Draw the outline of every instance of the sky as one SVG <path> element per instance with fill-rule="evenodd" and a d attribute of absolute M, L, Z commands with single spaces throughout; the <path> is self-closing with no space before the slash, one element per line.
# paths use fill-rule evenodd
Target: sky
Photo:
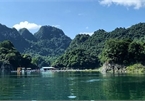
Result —
<path fill-rule="evenodd" d="M 118 27 L 123 27 L 127 28 L 133 25 L 141 22 L 145 22 L 145 0 L 0 0 L 0 23 L 7 26 L 8 27 L 13 28 L 13 27 L 17 29 L 18 30 L 21 28 L 27 28 L 30 32 L 34 33 L 38 31 L 41 26 L 48 25 L 56 27 L 62 29 L 64 33 L 68 36 L 73 39 L 77 34 L 88 34 L 92 35 L 94 31 L 98 30 L 99 29 L 103 29 L 109 32 L 113 30 Z"/>

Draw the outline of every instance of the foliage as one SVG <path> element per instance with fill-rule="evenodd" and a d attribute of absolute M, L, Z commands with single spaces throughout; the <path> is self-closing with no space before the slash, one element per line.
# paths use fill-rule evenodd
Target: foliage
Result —
<path fill-rule="evenodd" d="M 129 62 L 128 59 L 129 59 L 128 52 L 128 47 L 131 41 L 132 40 L 123 40 L 111 39 L 107 41 L 104 47 L 104 50 L 103 48 L 101 55 L 100 53 L 100 58 L 101 62 L 111 61 L 112 62 L 120 64 L 124 64 Z"/>
<path fill-rule="evenodd" d="M 41 56 L 39 56 L 35 57 L 37 56 L 33 57 L 31 63 L 32 63 L 39 67 L 40 68 L 44 66 L 50 66 L 50 60 L 48 60 Z"/>
<path fill-rule="evenodd" d="M 134 63 L 140 62 L 145 60 L 145 45 L 144 47 L 143 43 L 139 42 L 141 43 L 137 42 L 134 42 L 130 43 L 128 48 L 129 56 L 131 60 L 131 62 L 136 62 Z"/>
<path fill-rule="evenodd" d="M 21 58 L 21 54 L 14 48 L 13 44 L 9 41 L 4 41 L 0 43 L 0 60 L 4 62 L 7 61 L 8 61 L 8 63 L 13 65 L 13 67 L 18 67 L 19 65 L 20 60 Z"/>
<path fill-rule="evenodd" d="M 88 54 L 98 57 L 100 59 L 101 63 L 103 63 L 107 61 L 111 61 L 119 64 L 123 64 L 127 65 L 136 63 L 137 62 L 143 62 L 145 59 L 144 57 L 145 53 L 144 47 L 145 23 L 139 23 L 135 25 L 134 25 L 129 28 L 125 29 L 126 28 L 117 28 L 114 30 L 110 32 L 106 32 L 105 30 L 101 29 L 98 30 L 94 32 L 95 33 L 91 36 L 83 34 L 78 34 L 72 41 L 66 51 L 68 53 L 72 51 L 72 50 L 81 49 L 85 50 Z M 65 59 L 61 57 L 66 57 L 65 56 L 66 53 L 58 59 L 58 65 L 60 63 L 59 60 L 60 58 L 63 59 Z M 73 55 L 67 55 L 68 60 Z M 62 63 L 61 65 L 63 66 Z M 67 62 L 66 64 L 68 64 Z"/>
<path fill-rule="evenodd" d="M 26 67 L 26 68 L 30 66 L 31 64 L 32 66 L 31 61 L 31 56 L 27 55 L 28 54 L 22 55 L 15 49 L 13 44 L 9 41 L 5 40 L 7 41 L 4 41 L 0 43 L 0 61 L 1 61 L 0 65 L 7 63 L 7 64 L 12 65 L 13 68 L 10 69 L 16 70 L 18 66 L 19 67 Z"/>
<path fill-rule="evenodd" d="M 144 44 L 140 42 L 141 43 L 129 40 L 121 40 L 109 39 L 111 40 L 107 41 L 102 52 L 99 57 L 101 61 L 101 62 L 110 61 L 114 63 L 121 64 L 125 64 L 127 65 L 136 63 L 141 62 L 142 64 L 145 60 L 145 48 Z"/>
<path fill-rule="evenodd" d="M 93 35 L 88 37 L 87 39 L 82 42 L 81 39 L 81 37 L 87 36 L 85 34 L 81 34 L 76 36 L 72 41 L 67 49 L 67 51 L 71 51 L 72 49 L 76 49 L 80 48 L 84 49 L 88 51 L 88 53 L 95 55 L 97 55 L 98 56 L 102 51 L 104 47 L 106 41 L 112 39 L 128 39 L 136 41 L 144 41 L 145 29 L 145 23 L 139 23 L 137 24 L 132 26 L 126 29 L 124 28 L 117 28 L 114 30 L 110 32 L 106 32 L 105 30 L 101 29 L 100 29 L 96 31 L 95 31 Z"/>
<path fill-rule="evenodd" d="M 37 40 L 32 33 L 31 33 L 27 30 L 29 29 L 23 28 L 19 30 L 20 35 L 26 40 L 28 41 L 32 41 L 36 42 Z"/>
<path fill-rule="evenodd" d="M 129 66 L 128 65 L 126 69 L 128 73 L 145 73 L 145 66 L 144 66 L 140 63 L 136 63 L 138 64 L 134 64 Z"/>
<path fill-rule="evenodd" d="M 64 67 L 76 69 L 93 69 L 97 67 L 98 67 L 99 64 L 98 59 L 97 57 L 89 54 L 83 49 L 75 49 L 77 50 L 73 50 L 69 52 L 68 52 L 63 55 L 57 60 L 55 62 L 53 65 L 54 66 L 60 68 Z"/>

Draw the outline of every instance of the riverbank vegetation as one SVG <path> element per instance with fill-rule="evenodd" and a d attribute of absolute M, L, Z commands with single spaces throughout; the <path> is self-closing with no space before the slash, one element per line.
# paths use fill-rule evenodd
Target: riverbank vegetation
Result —
<path fill-rule="evenodd" d="M 141 63 L 137 63 L 126 67 L 127 74 L 128 73 L 139 73 L 140 74 L 145 73 L 145 65 L 142 65 Z"/>
<path fill-rule="evenodd" d="M 139 73 L 144 72 L 145 68 L 145 43 L 143 42 L 139 42 L 127 39 L 121 40 L 115 39 L 111 39 L 107 41 L 105 45 L 103 50 L 99 56 L 101 62 L 103 63 L 107 62 L 111 64 L 115 64 L 124 65 L 121 67 L 118 68 L 120 69 L 124 67 L 124 66 L 127 67 L 126 70 L 128 72 L 135 72 L 135 71 Z"/>

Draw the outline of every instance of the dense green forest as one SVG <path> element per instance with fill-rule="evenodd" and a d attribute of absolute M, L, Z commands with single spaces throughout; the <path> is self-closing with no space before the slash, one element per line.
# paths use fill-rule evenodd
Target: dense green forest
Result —
<path fill-rule="evenodd" d="M 85 34 L 80 34 L 76 35 L 76 36 L 71 42 L 68 48 L 67 47 L 67 51 L 72 50 L 77 48 L 81 48 L 86 50 L 90 53 L 98 56 L 104 47 L 106 41 L 110 39 L 128 39 L 126 38 L 138 41 L 142 41 L 143 43 L 145 36 L 145 23 L 140 23 L 135 25 L 134 25 L 126 29 L 124 28 L 117 28 L 114 30 L 110 32 L 106 32 L 105 30 L 101 29 L 98 30 L 94 32 L 94 34 L 90 36 Z"/>
<path fill-rule="evenodd" d="M 115 39 L 111 39 L 107 41 L 104 47 L 104 48 L 99 56 L 100 59 L 102 63 L 106 62 L 107 61 L 115 63 L 120 64 L 128 65 L 138 63 L 144 63 L 145 61 L 145 43 L 141 42 L 134 41 L 130 40 L 123 39 L 121 40 Z"/>
<path fill-rule="evenodd" d="M 20 53 L 26 55 L 20 55 L 21 57 L 25 57 L 29 58 L 32 57 L 31 59 L 31 63 L 39 67 L 46 66 L 54 66 L 60 69 L 64 67 L 68 68 L 79 69 L 92 69 L 100 67 L 105 61 L 112 61 L 119 64 L 123 64 L 128 65 L 136 63 L 143 63 L 144 61 L 144 57 L 145 29 L 145 23 L 139 23 L 127 28 L 117 28 L 114 30 L 110 32 L 106 32 L 105 30 L 101 29 L 98 30 L 93 33 L 93 35 L 81 34 L 76 35 L 76 36 L 73 40 L 64 34 L 64 32 L 60 29 L 55 27 L 49 26 L 42 26 L 37 32 L 33 34 L 28 30 L 25 28 L 21 29 L 18 31 L 14 28 L 8 28 L 7 26 L 0 24 L 0 41 L 9 40 Z M 9 63 L 13 64 L 16 68 L 16 66 L 20 66 L 20 64 L 14 64 L 11 62 Z M 17 62 L 21 60 L 17 60 L 16 58 Z M 6 54 L 8 53 L 3 53 Z M 2 62 L 2 57 L 1 60 Z M 6 60 L 8 59 L 3 59 Z"/>
<path fill-rule="evenodd" d="M 101 29 L 98 30 L 94 32 L 94 33 L 92 36 L 84 34 L 78 34 L 71 42 L 69 46 L 66 51 L 66 53 L 61 56 L 55 61 L 53 65 L 55 66 L 62 67 L 64 66 L 67 67 L 71 66 L 74 62 L 75 61 L 78 67 L 79 66 L 81 68 L 85 68 L 84 65 L 82 65 L 83 63 L 90 64 L 91 67 L 92 68 L 97 68 L 101 66 L 106 61 L 112 61 L 116 63 L 127 65 L 139 62 L 143 62 L 145 60 L 144 55 L 144 45 L 145 39 L 144 41 L 145 35 L 145 23 L 140 23 L 135 25 L 134 25 L 126 29 L 127 28 L 117 28 L 114 30 L 110 32 L 106 32 L 105 30 Z M 85 54 L 81 56 L 79 54 L 81 53 L 77 52 L 74 56 L 73 51 L 83 50 Z M 93 62 L 91 59 L 96 59 L 96 64 L 92 65 L 91 64 L 89 61 L 86 61 L 86 58 Z M 82 60 L 82 62 L 78 61 L 77 63 L 77 60 Z M 90 67 L 86 67 L 86 68 L 90 68 Z M 89 53 L 89 57 L 88 55 Z"/>
<path fill-rule="evenodd" d="M 6 41 L 0 42 L 0 66 L 2 67 L 3 65 L 6 70 L 8 69 L 9 70 L 17 70 L 18 67 L 27 67 L 25 68 L 30 67 L 33 69 L 36 68 L 34 69 L 38 68 L 32 61 L 32 57 L 30 55 L 26 54 L 20 54 L 15 48 L 13 44 L 9 41 L 5 40 Z M 3 68 L 0 69 L 1 70 Z"/>
<path fill-rule="evenodd" d="M 82 49 L 78 49 L 74 50 L 67 52 L 57 59 L 52 65 L 52 66 L 56 66 L 54 67 L 61 69 L 61 67 L 66 67 L 70 69 L 94 69 L 94 68 L 99 66 L 99 62 L 97 57 L 88 53 L 86 50 Z"/>

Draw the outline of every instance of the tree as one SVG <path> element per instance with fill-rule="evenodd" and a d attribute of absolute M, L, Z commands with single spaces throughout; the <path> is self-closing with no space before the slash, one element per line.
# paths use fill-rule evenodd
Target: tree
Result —
<path fill-rule="evenodd" d="M 131 42 L 128 49 L 130 60 L 130 61 L 134 63 L 137 62 L 135 63 L 140 62 L 145 60 L 145 46 L 144 48 L 143 43 L 132 42 L 132 44 Z"/>
<path fill-rule="evenodd" d="M 32 58 L 31 57 L 31 56 L 27 54 L 23 54 L 22 57 L 22 66 L 27 67 L 29 67 L 31 63 Z"/>
<path fill-rule="evenodd" d="M 76 69 L 93 69 L 98 67 L 99 65 L 99 61 L 97 57 L 89 54 L 85 51 L 87 50 L 81 49 L 76 49 L 74 50 L 73 50 L 69 52 L 67 52 L 56 60 L 53 65 L 54 66 L 58 67 L 58 68 L 62 67 L 66 67 Z"/>
<path fill-rule="evenodd" d="M 128 55 L 128 47 L 131 41 L 129 40 L 121 40 L 111 39 L 107 41 L 101 54 L 100 55 L 100 60 L 103 62 L 109 61 L 112 62 L 122 64 L 124 63 L 125 64 L 129 62 L 128 59 L 129 58 Z"/>

